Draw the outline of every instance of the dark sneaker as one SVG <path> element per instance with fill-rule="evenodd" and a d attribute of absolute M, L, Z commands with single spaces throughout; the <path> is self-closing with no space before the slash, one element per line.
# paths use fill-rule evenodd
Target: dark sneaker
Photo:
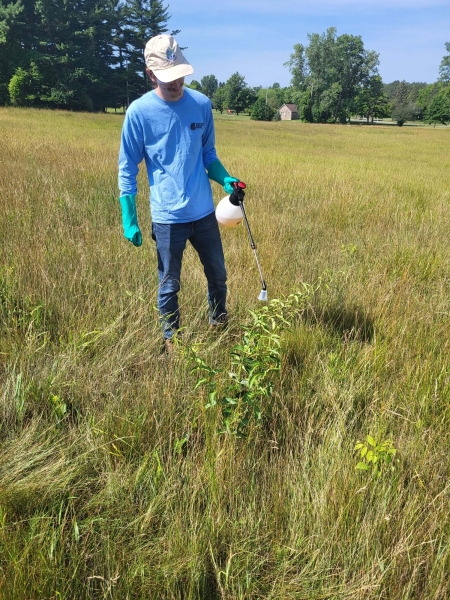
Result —
<path fill-rule="evenodd" d="M 161 348 L 160 358 L 163 359 L 169 357 L 171 357 L 175 355 L 175 343 L 170 339 L 164 339 Z"/>
<path fill-rule="evenodd" d="M 215 319 L 210 318 L 210 330 L 222 330 L 227 328 L 228 324 L 228 316 L 227 314 L 224 314 L 220 315 Z"/>

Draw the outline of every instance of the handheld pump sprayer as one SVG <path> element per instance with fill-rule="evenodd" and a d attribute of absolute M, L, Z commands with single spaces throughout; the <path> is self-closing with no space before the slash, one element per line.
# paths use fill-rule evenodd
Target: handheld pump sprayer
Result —
<path fill-rule="evenodd" d="M 236 182 L 232 184 L 234 189 L 231 195 L 227 196 L 220 201 L 216 209 L 216 217 L 219 223 L 225 227 L 234 227 L 244 220 L 249 238 L 251 247 L 254 253 L 255 258 L 262 285 L 258 300 L 263 301 L 268 301 L 267 289 L 256 250 L 256 245 L 253 238 L 244 207 L 244 200 L 246 184 L 243 182 Z"/>

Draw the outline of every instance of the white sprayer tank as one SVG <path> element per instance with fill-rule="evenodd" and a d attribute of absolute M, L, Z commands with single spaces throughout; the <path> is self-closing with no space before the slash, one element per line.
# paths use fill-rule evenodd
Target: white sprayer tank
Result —
<path fill-rule="evenodd" d="M 216 208 L 216 218 L 219 224 L 224 227 L 231 228 L 236 227 L 244 218 L 241 207 L 239 205 L 235 205 L 230 202 L 230 196 L 226 196 L 219 202 Z"/>

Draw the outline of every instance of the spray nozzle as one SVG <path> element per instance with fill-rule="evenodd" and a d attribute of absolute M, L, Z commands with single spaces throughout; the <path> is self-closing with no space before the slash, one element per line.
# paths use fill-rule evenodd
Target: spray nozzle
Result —
<path fill-rule="evenodd" d="M 267 291 L 266 289 L 262 289 L 260 292 L 259 297 L 258 295 L 258 300 L 262 301 L 266 301 L 268 300 L 268 296 Z"/>
<path fill-rule="evenodd" d="M 244 189 L 246 188 L 246 184 L 244 182 L 240 181 L 238 182 L 233 182 L 233 191 L 229 198 L 231 204 L 236 205 L 234 206 L 239 206 L 240 204 L 244 199 L 245 194 Z"/>

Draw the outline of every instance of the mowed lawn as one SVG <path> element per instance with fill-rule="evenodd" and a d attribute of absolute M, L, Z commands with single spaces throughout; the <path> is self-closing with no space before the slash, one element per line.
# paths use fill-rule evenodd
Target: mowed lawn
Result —
<path fill-rule="evenodd" d="M 445 600 L 450 596 L 450 443 L 450 128 L 304 124 L 299 122 L 261 122 L 217 116 L 216 150 L 229 172 L 247 183 L 245 205 L 271 303 L 258 302 L 261 280 L 244 225 L 221 231 L 228 269 L 230 327 L 218 334 L 208 331 L 205 277 L 192 248 L 187 248 L 183 267 L 181 300 L 184 347 L 172 359 L 161 355 L 161 335 L 155 308 L 157 287 L 156 255 L 151 236 L 145 167 L 139 175 L 138 213 L 144 241 L 138 249 L 123 239 L 117 185 L 117 159 L 123 115 L 101 115 L 0 108 L 0 600 L 164 599 Z M 224 432 L 220 405 L 208 407 L 208 392 L 188 358 L 190 347 L 210 367 L 217 390 L 223 389 L 253 317 L 280 306 L 295 292 L 303 301 L 297 315 L 266 335 L 280 335 L 280 367 L 271 380 L 271 394 L 255 397 L 262 416 L 249 422 L 243 437 Z M 256 353 L 250 357 L 263 371 L 265 357 Z M 213 184 L 215 202 L 226 194 Z M 371 454 L 354 449 L 360 440 Z M 370 466 L 368 471 L 355 468 L 360 461 Z"/>

